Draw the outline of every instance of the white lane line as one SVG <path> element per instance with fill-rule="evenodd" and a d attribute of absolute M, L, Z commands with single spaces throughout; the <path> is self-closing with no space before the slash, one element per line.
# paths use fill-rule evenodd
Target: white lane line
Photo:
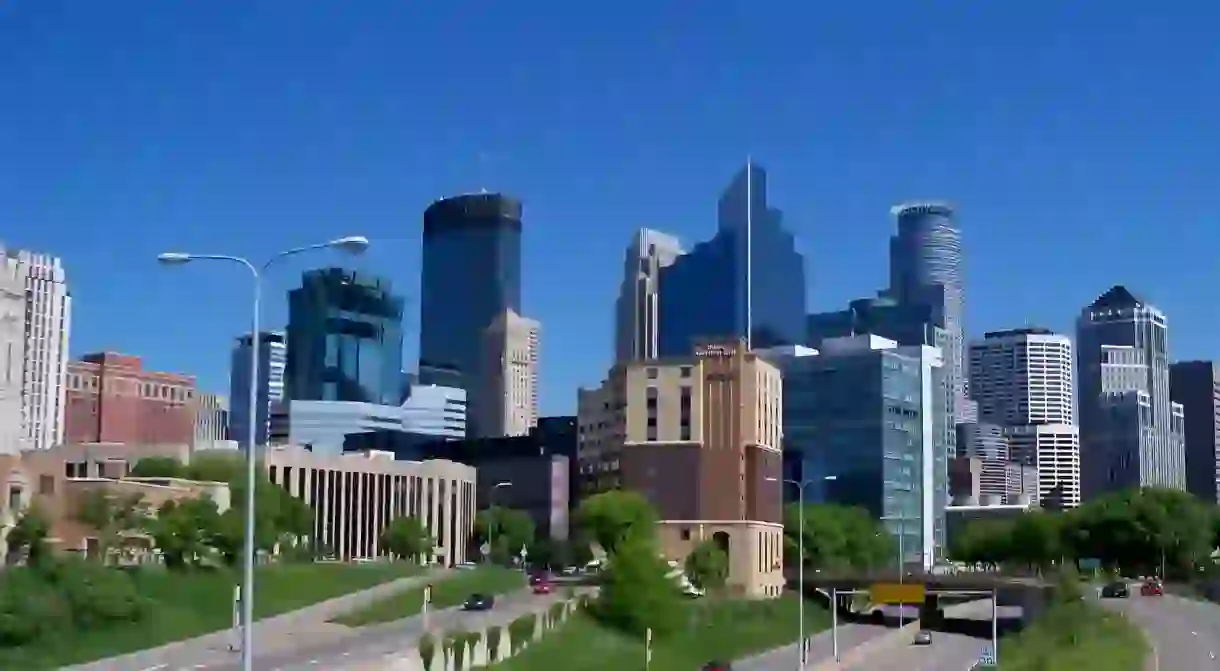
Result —
<path fill-rule="evenodd" d="M 164 663 L 144 668 L 139 671 L 158 671 L 161 669 L 166 669 L 169 665 Z"/>

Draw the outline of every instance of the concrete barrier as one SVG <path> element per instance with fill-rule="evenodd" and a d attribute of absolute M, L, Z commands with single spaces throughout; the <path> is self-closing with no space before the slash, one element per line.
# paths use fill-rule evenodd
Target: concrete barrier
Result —
<path fill-rule="evenodd" d="M 909 624 L 890 632 L 869 640 L 862 644 L 841 652 L 840 656 L 841 660 L 837 662 L 832 659 L 824 661 L 810 667 L 811 671 L 839 671 L 859 664 L 867 658 L 911 643 L 915 635 L 920 629 L 920 620 L 915 620 Z"/>

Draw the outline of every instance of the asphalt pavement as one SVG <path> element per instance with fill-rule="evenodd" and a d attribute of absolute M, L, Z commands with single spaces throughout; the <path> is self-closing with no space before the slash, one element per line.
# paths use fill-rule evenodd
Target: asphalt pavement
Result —
<path fill-rule="evenodd" d="M 1156 597 L 1143 597 L 1139 595 L 1139 584 L 1134 584 L 1131 590 L 1131 597 L 1124 599 L 1100 599 L 1103 606 L 1122 613 L 1132 622 L 1143 629 L 1151 648 L 1147 671 L 1164 671 L 1220 669 L 1220 606 L 1211 602 L 1190 600 L 1171 595 Z"/>
<path fill-rule="evenodd" d="M 873 655 L 857 664 L 847 667 L 848 671 L 969 671 L 991 644 L 989 640 L 956 633 L 933 631 L 931 645 L 905 644 Z M 990 598 L 956 605 L 945 608 L 945 617 L 954 620 L 975 620 L 982 623 L 991 621 L 992 605 Z M 1017 607 L 1000 607 L 997 613 L 1000 618 L 1016 618 L 1021 616 L 1021 609 Z"/>

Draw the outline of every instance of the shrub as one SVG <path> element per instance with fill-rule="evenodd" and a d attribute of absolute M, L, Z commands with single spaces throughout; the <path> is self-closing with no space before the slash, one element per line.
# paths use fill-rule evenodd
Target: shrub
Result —
<path fill-rule="evenodd" d="M 557 626 L 561 620 L 566 608 L 566 602 L 558 602 L 549 607 L 549 612 L 550 620 L 553 626 Z"/>
<path fill-rule="evenodd" d="M 73 621 L 80 629 L 88 629 L 118 622 L 131 622 L 140 620 L 144 613 L 146 605 L 130 576 L 125 572 L 82 560 L 67 560 L 57 564 L 55 568 L 47 572 L 47 579 L 68 604 Z"/>
<path fill-rule="evenodd" d="M 467 656 L 473 662 L 475 655 L 475 651 L 480 641 L 482 640 L 483 634 L 476 631 L 468 633 L 465 637 L 465 644 L 467 648 Z"/>
<path fill-rule="evenodd" d="M 514 654 L 524 648 L 527 641 L 531 639 L 536 626 L 536 616 L 533 614 L 527 614 L 517 618 L 508 624 L 508 628 L 510 635 L 510 643 L 512 651 Z"/>
<path fill-rule="evenodd" d="M 62 635 L 65 630 L 71 628 L 71 615 L 69 606 L 57 591 L 35 572 L 29 569 L 14 567 L 6 570 L 4 579 L 0 583 L 0 647 L 15 647 L 41 639 L 49 639 Z"/>
<path fill-rule="evenodd" d="M 453 667 L 459 670 L 463 668 L 463 663 L 465 656 L 465 646 L 466 636 L 465 632 L 452 632 L 446 636 L 445 646 L 450 655 L 453 660 Z"/>
<path fill-rule="evenodd" d="M 436 639 L 431 635 L 426 633 L 420 637 L 418 644 L 418 648 L 423 665 L 424 671 L 431 671 L 436 651 Z"/>
<path fill-rule="evenodd" d="M 499 646 L 501 641 L 502 629 L 498 626 L 492 626 L 487 629 L 486 636 L 489 662 L 494 662 L 498 661 Z"/>
<path fill-rule="evenodd" d="M 621 544 L 610 560 L 596 605 L 591 612 L 605 624 L 630 634 L 641 636 L 650 628 L 655 635 L 662 637 L 680 630 L 684 622 L 682 600 L 675 582 L 666 576 L 670 568 L 661 558 L 653 542 L 645 538 L 632 538 Z"/>

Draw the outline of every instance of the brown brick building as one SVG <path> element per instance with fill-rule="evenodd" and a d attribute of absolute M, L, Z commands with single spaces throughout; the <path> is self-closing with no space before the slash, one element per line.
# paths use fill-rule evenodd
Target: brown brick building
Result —
<path fill-rule="evenodd" d="M 583 493 L 619 488 L 639 491 L 655 505 L 662 520 L 660 538 L 669 559 L 681 560 L 701 539 L 713 538 L 730 553 L 730 582 L 757 596 L 777 596 L 782 588 L 782 379 L 779 369 L 747 350 L 743 342 L 702 345 L 690 357 L 639 362 L 613 367 L 606 382 L 596 390 L 580 390 L 578 405 L 578 457 Z"/>
<path fill-rule="evenodd" d="M 194 435 L 196 386 L 194 377 L 143 370 L 141 359 L 135 356 L 106 352 L 86 355 L 81 360 L 69 362 L 66 378 L 67 392 L 65 430 L 65 443 L 193 444 Z"/>

